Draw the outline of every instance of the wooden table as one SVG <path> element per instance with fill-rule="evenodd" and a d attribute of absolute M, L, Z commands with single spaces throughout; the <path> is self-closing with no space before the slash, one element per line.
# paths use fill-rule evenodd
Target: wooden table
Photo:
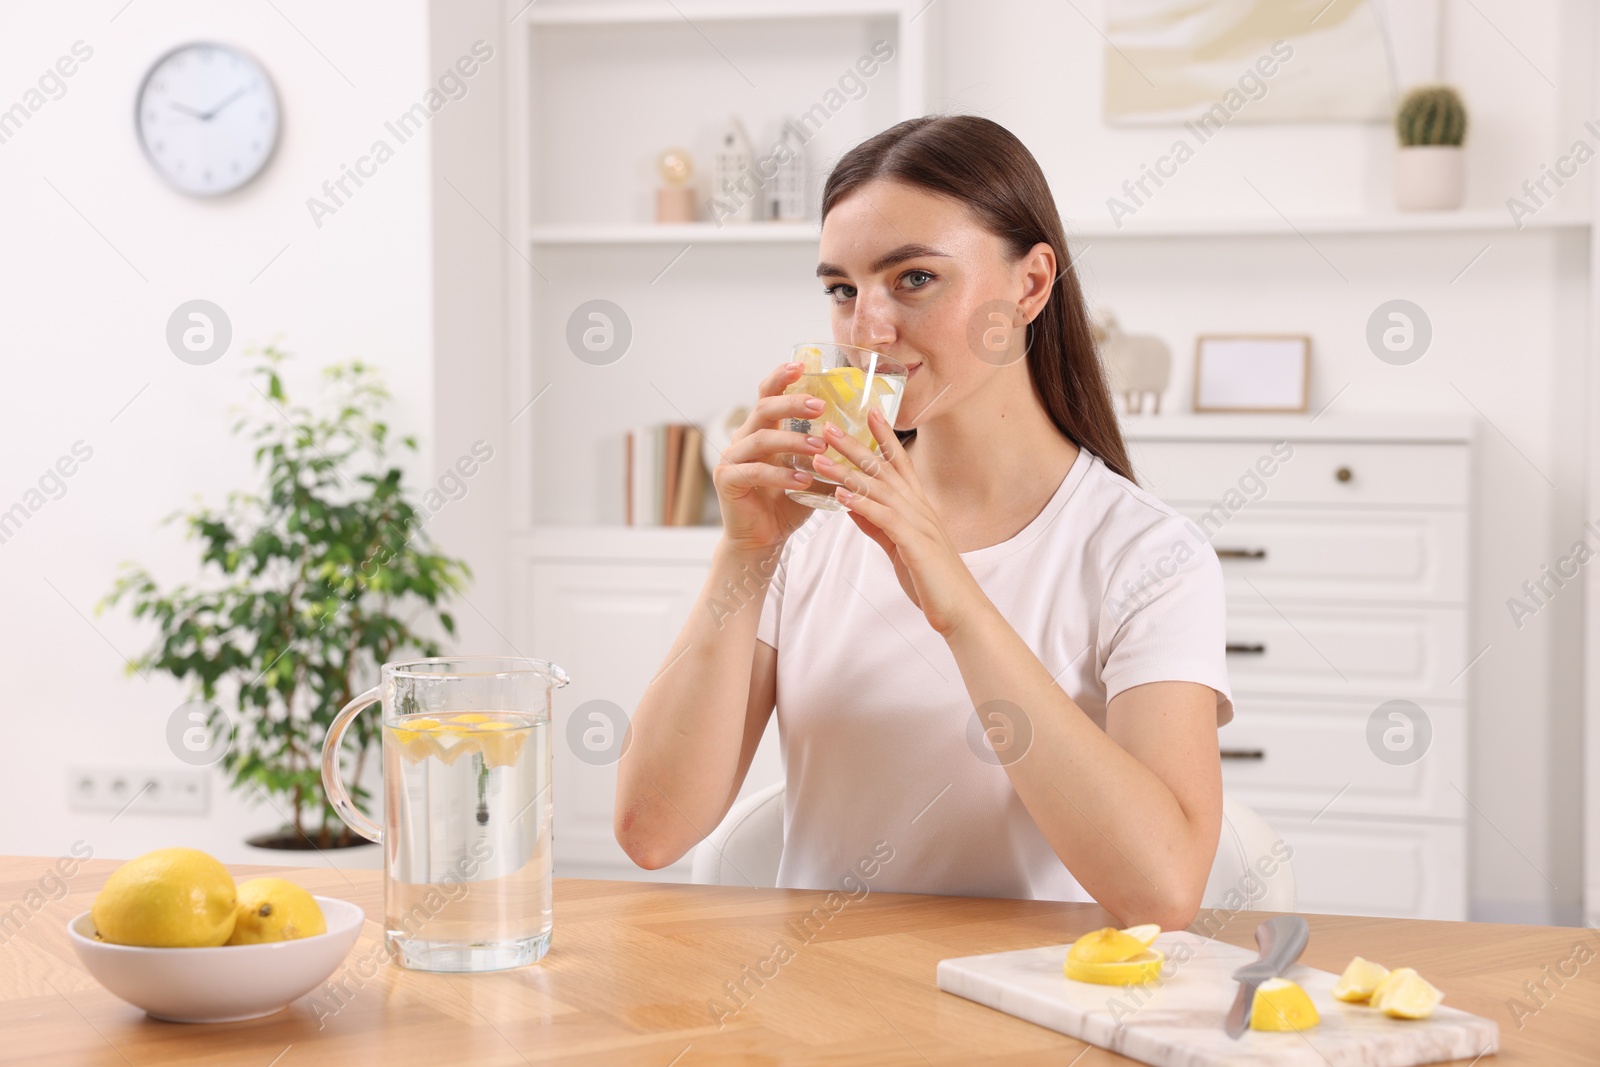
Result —
<path fill-rule="evenodd" d="M 88 907 L 116 862 L 92 860 L 67 884 L 68 894 L 19 921 L 11 906 L 39 887 L 54 860 L 0 857 L 0 1061 L 123 1066 L 206 1064 L 296 1067 L 311 1064 L 591 1064 L 685 1067 L 710 1064 L 957 1065 L 1093 1065 L 1131 1061 L 938 990 L 933 976 L 939 959 L 1069 941 L 1112 920 L 1095 905 L 877 893 L 845 904 L 806 939 L 797 924 L 827 893 L 557 878 L 553 948 L 541 964 L 495 975 L 451 976 L 406 972 L 383 960 L 381 878 L 374 872 L 236 866 L 236 877 L 279 873 L 318 893 L 353 900 L 369 914 L 362 938 L 335 978 L 340 994 L 313 994 L 275 1015 L 251 1022 L 200 1026 L 156 1022 L 99 987 L 79 966 L 63 926 Z M 1488 1064 L 1600 1064 L 1600 937 L 1595 930 L 1308 915 L 1312 934 L 1303 962 L 1337 973 L 1355 953 L 1414 966 L 1448 993 L 1448 1003 L 1499 1022 L 1503 1048 Z M 1580 944 L 1594 953 L 1539 1009 L 1521 987 L 1574 956 Z M 1248 947 L 1261 913 L 1238 913 L 1217 936 Z M 770 976 L 737 1006 L 726 986 L 763 966 Z M 1507 1007 L 1512 997 L 1539 1011 L 1518 1020 Z"/>

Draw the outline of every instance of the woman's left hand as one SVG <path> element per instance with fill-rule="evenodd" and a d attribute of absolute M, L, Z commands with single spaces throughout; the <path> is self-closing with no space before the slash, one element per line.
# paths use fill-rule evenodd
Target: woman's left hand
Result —
<path fill-rule="evenodd" d="M 869 413 L 868 426 L 880 448 L 876 455 L 830 422 L 823 431 L 826 442 L 861 469 L 855 471 L 821 456 L 814 457 L 816 471 L 844 484 L 835 490 L 835 498 L 844 504 L 855 524 L 887 553 L 904 592 L 924 613 L 930 625 L 946 638 L 987 599 L 945 532 L 925 494 L 910 459 L 882 413 L 875 409 Z"/>

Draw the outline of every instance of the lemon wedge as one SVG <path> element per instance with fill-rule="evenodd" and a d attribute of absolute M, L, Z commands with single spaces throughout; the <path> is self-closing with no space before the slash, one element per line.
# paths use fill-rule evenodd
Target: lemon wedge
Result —
<path fill-rule="evenodd" d="M 1402 968 L 1397 979 L 1392 982 L 1385 980 L 1380 1001 L 1378 992 L 1373 992 L 1372 1005 L 1391 1017 L 1405 1019 L 1419 1019 L 1427 1017 L 1443 998 L 1443 993 L 1410 968 Z"/>
<path fill-rule="evenodd" d="M 1356 955 L 1331 989 L 1333 996 L 1342 1002 L 1358 1003 L 1367 1001 L 1379 985 L 1391 972 L 1385 967 Z"/>
<path fill-rule="evenodd" d="M 1279 1032 L 1304 1030 L 1319 1024 L 1320 1018 L 1308 994 L 1295 982 L 1281 978 L 1270 978 L 1260 984 L 1255 993 L 1251 1008 L 1250 1029 Z"/>
<path fill-rule="evenodd" d="M 821 365 L 822 353 L 820 348 L 815 346 L 808 346 L 802 349 L 800 355 L 804 374 L 814 374 L 821 373 Z"/>

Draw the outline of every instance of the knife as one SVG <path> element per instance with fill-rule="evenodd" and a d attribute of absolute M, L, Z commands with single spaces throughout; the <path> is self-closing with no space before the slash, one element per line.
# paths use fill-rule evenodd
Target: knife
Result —
<path fill-rule="evenodd" d="M 1295 915 L 1284 915 L 1266 920 L 1258 926 L 1255 936 L 1260 952 L 1259 958 L 1235 971 L 1231 977 L 1240 982 L 1239 991 L 1226 1019 L 1225 1032 L 1232 1038 L 1238 1039 L 1248 1026 L 1254 995 L 1259 985 L 1267 979 L 1279 975 L 1298 959 L 1309 941 L 1309 928 L 1305 919 Z"/>

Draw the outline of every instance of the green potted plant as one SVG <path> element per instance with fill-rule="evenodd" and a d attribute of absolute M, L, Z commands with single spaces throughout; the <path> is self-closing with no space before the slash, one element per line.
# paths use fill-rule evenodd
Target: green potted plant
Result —
<path fill-rule="evenodd" d="M 370 685 L 379 664 L 407 655 L 439 655 L 432 633 L 454 634 L 454 619 L 443 607 L 470 573 L 464 563 L 434 552 L 422 530 L 427 515 L 412 504 L 390 455 L 389 427 L 380 414 L 389 397 L 374 368 L 356 361 L 324 370 L 328 394 L 319 410 L 290 404 L 280 371 L 286 355 L 272 347 L 256 352 L 252 370 L 262 401 L 233 427 L 255 443 L 254 461 L 264 480 L 260 493 L 234 493 L 221 511 L 202 506 L 179 516 L 198 545 L 205 586 L 163 589 L 143 567 L 126 565 L 101 607 L 129 600 L 134 617 L 155 621 L 158 638 L 129 670 L 164 672 L 187 682 L 212 709 L 207 729 L 235 731 L 222 763 L 235 789 L 271 806 L 284 821 L 283 829 L 249 839 L 249 844 L 269 848 L 324 848 L 363 844 L 336 815 L 323 791 L 319 758 L 326 728 L 343 705 Z M 367 797 L 358 784 L 382 742 L 377 716 L 357 717 L 344 751 L 358 801 Z M 414 452 L 417 443 L 407 436 L 398 444 Z M 219 700 L 236 709 L 230 717 Z"/>
<path fill-rule="evenodd" d="M 1404 96 L 1396 113 L 1396 130 L 1399 143 L 1396 159 L 1395 186 L 1396 204 L 1402 210 L 1457 210 L 1464 200 L 1465 174 L 1463 143 L 1467 128 L 1467 112 L 1457 91 L 1447 84 L 1415 87 Z"/>

